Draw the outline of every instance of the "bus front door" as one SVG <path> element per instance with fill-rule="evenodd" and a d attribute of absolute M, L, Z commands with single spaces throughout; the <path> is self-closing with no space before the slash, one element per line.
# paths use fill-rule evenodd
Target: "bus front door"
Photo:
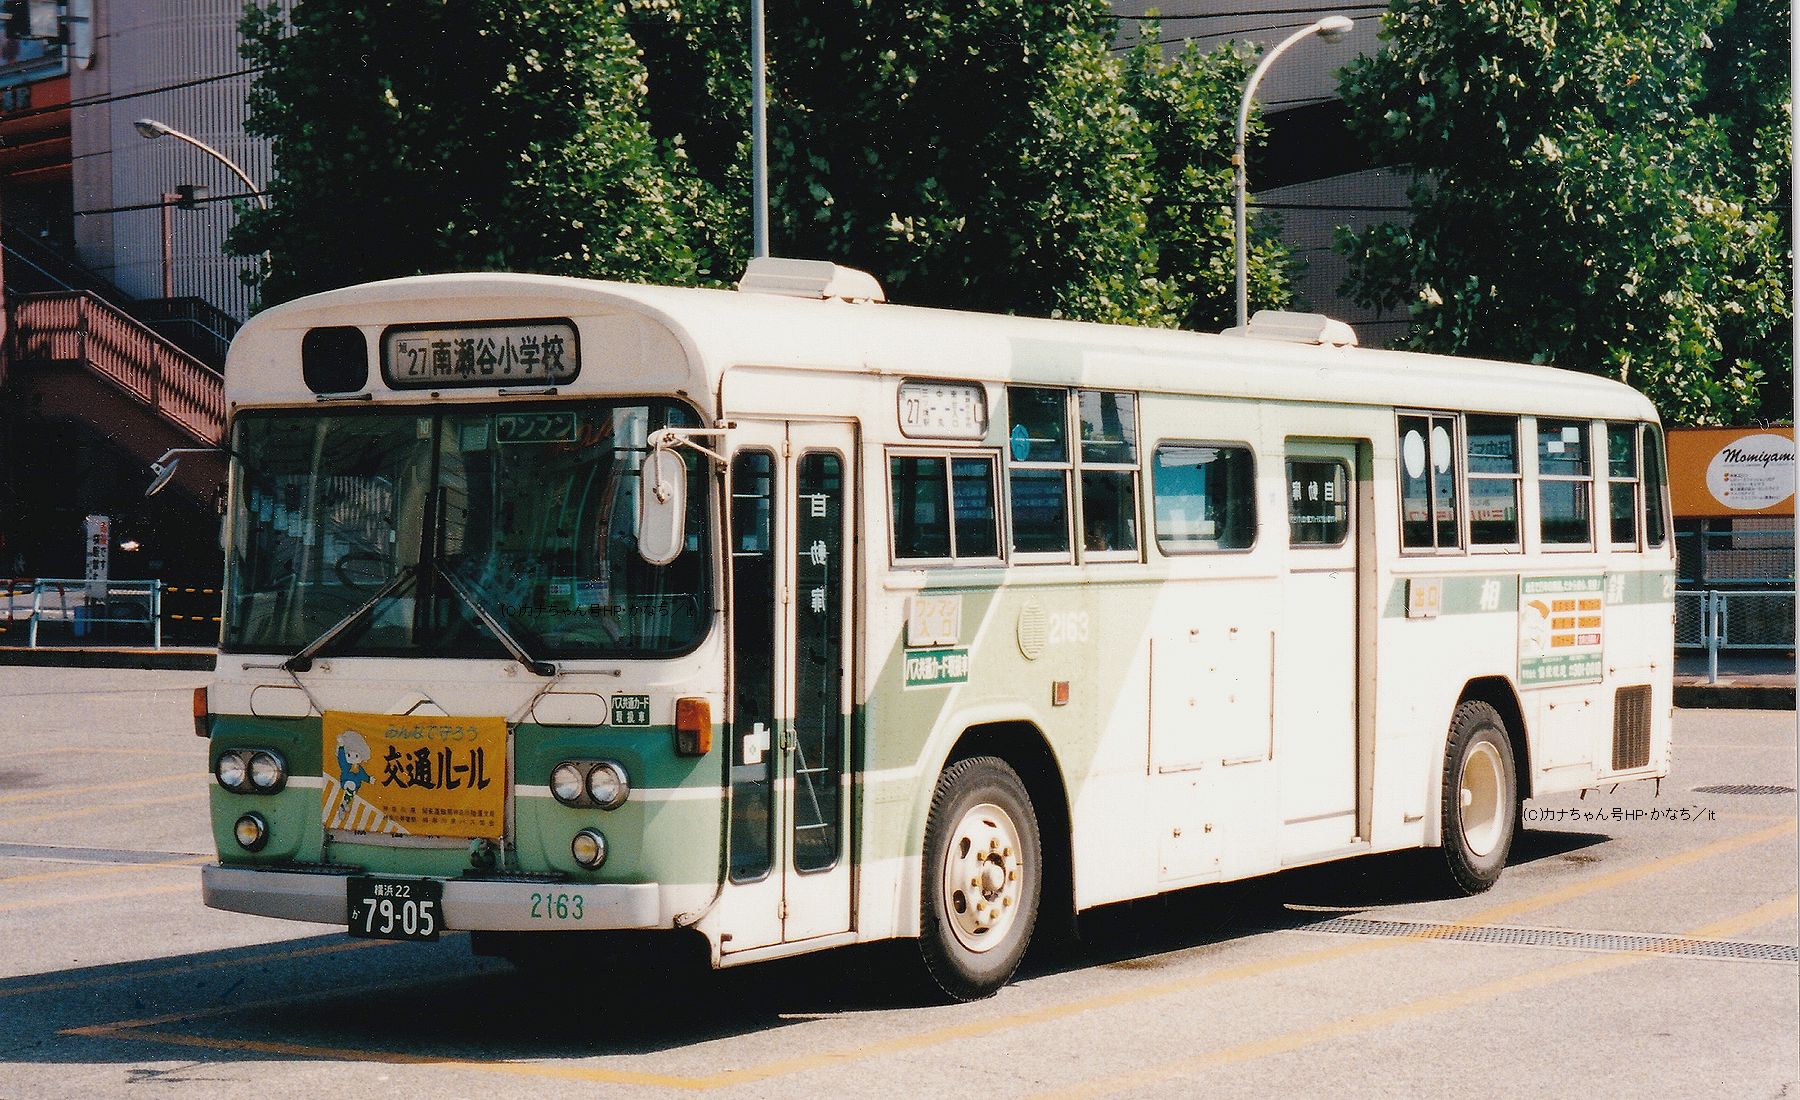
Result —
<path fill-rule="evenodd" d="M 740 421 L 733 431 L 734 449 L 730 466 L 733 688 L 730 743 L 729 881 L 720 905 L 727 953 L 844 932 L 851 928 L 852 853 L 850 849 L 848 764 L 853 662 L 855 431 L 846 423 Z"/>
<path fill-rule="evenodd" d="M 1290 440 L 1286 453 L 1285 476 L 1290 549 L 1283 618 L 1277 644 L 1275 745 L 1281 823 L 1278 849 L 1284 862 L 1302 862 L 1309 857 L 1350 847 L 1359 841 L 1358 799 L 1359 665 L 1358 598 L 1361 526 L 1367 513 L 1362 499 L 1370 478 L 1359 475 L 1360 449 L 1354 441 Z"/>

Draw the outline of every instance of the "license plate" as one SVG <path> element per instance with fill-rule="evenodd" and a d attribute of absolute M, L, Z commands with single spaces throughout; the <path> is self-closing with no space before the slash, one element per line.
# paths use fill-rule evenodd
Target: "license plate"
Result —
<path fill-rule="evenodd" d="M 436 941 L 442 928 L 442 883 L 427 879 L 397 879 L 360 876 L 347 879 L 347 922 L 349 935 L 366 938 L 417 941 Z"/>

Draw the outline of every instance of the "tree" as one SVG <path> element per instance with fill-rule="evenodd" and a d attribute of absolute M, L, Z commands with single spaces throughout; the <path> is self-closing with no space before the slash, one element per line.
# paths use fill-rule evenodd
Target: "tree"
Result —
<path fill-rule="evenodd" d="M 561 0 L 470 0 L 454 11 L 418 0 L 387 0 L 374 11 L 346 0 L 301 0 L 287 36 L 274 8 L 253 8 L 244 25 L 248 59 L 267 68 L 253 90 L 251 128 L 274 139 L 277 169 L 270 212 L 249 211 L 233 242 L 242 254 L 272 253 L 265 299 L 409 271 L 504 267 L 680 283 L 728 284 L 749 256 L 749 40 L 742 0 L 622 0 L 617 6 Z M 1111 49 L 1115 25 L 1104 0 L 854 0 L 831 5 L 772 0 L 768 14 L 772 236 L 778 254 L 831 259 L 877 273 L 893 301 L 1131 323 L 1217 327 L 1231 317 L 1231 129 L 1247 56 L 1229 49 L 1165 61 L 1151 34 L 1126 58 Z M 1284 304 L 1288 256 L 1264 229 L 1251 263 L 1259 304 Z"/>
<path fill-rule="evenodd" d="M 505 269 L 691 283 L 707 275 L 691 242 L 717 213 L 676 148 L 654 137 L 642 116 L 646 75 L 615 8 L 582 0 L 470 0 L 454 5 L 413 0 L 303 0 L 294 6 L 290 25 L 273 2 L 264 8 L 253 1 L 242 23 L 245 58 L 262 69 L 251 91 L 248 131 L 271 139 L 275 163 L 268 210 L 246 210 L 229 244 L 240 255 L 270 254 L 260 287 L 265 306 L 308 292 L 372 279 L 431 271 Z"/>
<path fill-rule="evenodd" d="M 1687 425 L 1739 421 L 1754 414 L 1765 378 L 1789 375 L 1786 234 L 1768 199 L 1769 157 L 1786 171 L 1785 120 L 1778 154 L 1767 108 L 1745 100 L 1744 123 L 1736 127 L 1709 107 L 1710 36 L 1735 10 L 1726 0 L 1400 0 L 1384 19 L 1383 50 L 1348 67 L 1341 86 L 1354 128 L 1386 163 L 1411 167 L 1411 225 L 1389 223 L 1338 236 L 1352 268 L 1344 291 L 1365 305 L 1409 310 L 1408 347 L 1548 362 L 1620 378 L 1647 392 L 1669 420 Z M 1745 87 L 1785 86 L 1785 56 L 1779 73 L 1763 72 Z"/>

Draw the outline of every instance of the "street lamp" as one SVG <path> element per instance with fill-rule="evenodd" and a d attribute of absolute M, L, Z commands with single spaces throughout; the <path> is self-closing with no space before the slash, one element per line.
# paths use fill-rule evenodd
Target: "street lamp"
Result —
<path fill-rule="evenodd" d="M 1353 28 L 1353 20 L 1343 16 L 1327 16 L 1289 36 L 1265 55 L 1247 82 L 1239 106 L 1232 163 L 1235 175 L 1236 200 L 1234 225 L 1236 281 L 1236 323 L 1239 330 L 1248 330 L 1246 195 L 1246 168 L 1245 147 L 1248 116 L 1256 88 L 1273 62 L 1294 44 L 1315 33 L 1327 41 L 1337 41 Z"/>
<path fill-rule="evenodd" d="M 152 139 L 167 135 L 189 144 L 214 158 L 239 177 L 262 208 L 268 209 L 268 200 L 243 169 L 216 149 L 192 136 L 154 119 L 144 118 L 135 121 L 133 125 L 143 138 Z"/>

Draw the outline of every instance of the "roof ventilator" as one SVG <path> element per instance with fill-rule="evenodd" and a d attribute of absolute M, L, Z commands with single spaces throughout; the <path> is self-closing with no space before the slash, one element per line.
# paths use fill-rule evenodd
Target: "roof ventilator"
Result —
<path fill-rule="evenodd" d="M 1328 346 L 1358 346 L 1358 340 L 1354 330 L 1346 323 L 1329 318 L 1321 314 L 1259 309 L 1251 318 L 1247 328 L 1234 327 L 1224 330 L 1223 335 Z"/>
<path fill-rule="evenodd" d="M 758 257 L 750 260 L 737 288 L 740 292 L 818 299 L 838 298 L 850 301 L 886 302 L 885 294 L 877 280 L 866 272 L 822 261 L 769 257 Z"/>

